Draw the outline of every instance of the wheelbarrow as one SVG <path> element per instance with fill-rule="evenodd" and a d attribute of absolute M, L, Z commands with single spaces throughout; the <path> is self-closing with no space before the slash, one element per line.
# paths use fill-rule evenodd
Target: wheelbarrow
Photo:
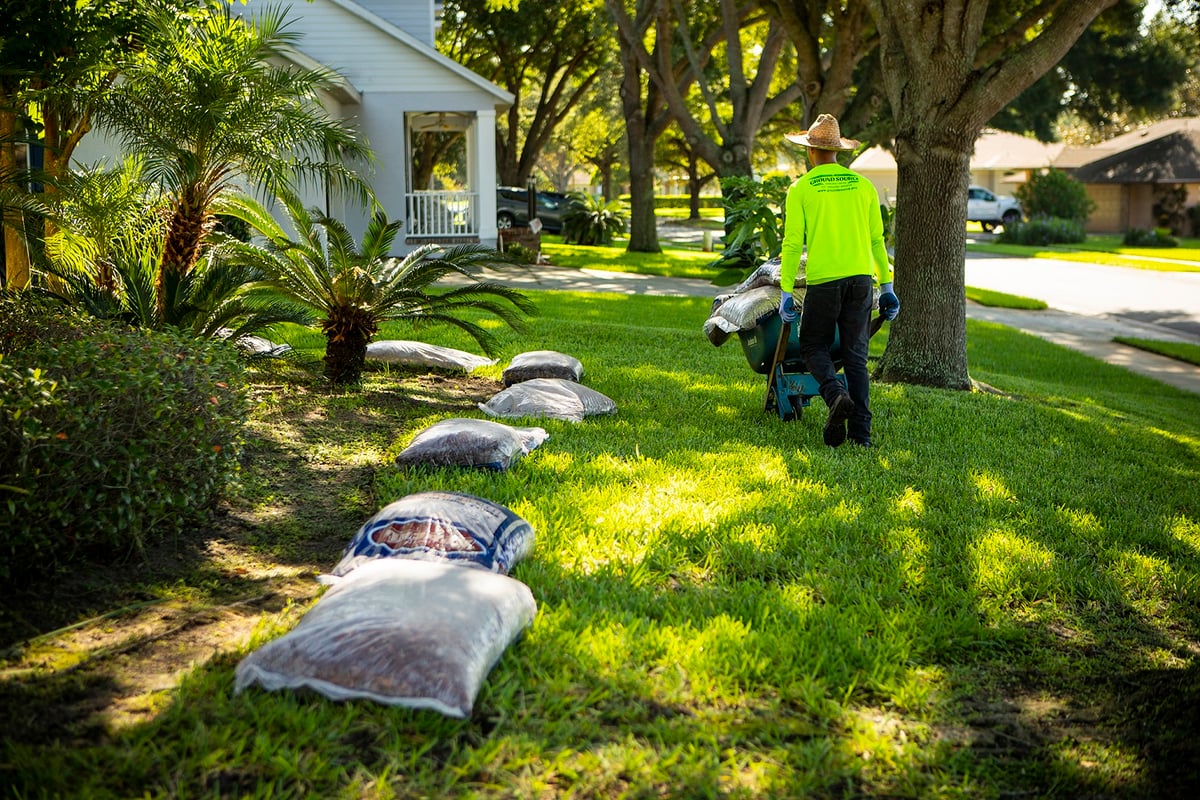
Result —
<path fill-rule="evenodd" d="M 753 328 L 738 332 L 745 356 L 754 372 L 769 376 L 764 411 L 777 412 L 782 420 L 787 422 L 799 419 L 813 398 L 820 396 L 819 383 L 808 371 L 800 355 L 798 338 L 799 324 L 783 323 L 778 314 L 770 314 L 759 320 Z M 841 372 L 840 339 L 836 330 L 830 350 L 835 368 L 839 370 L 837 378 L 845 388 L 846 378 Z M 869 336 L 874 336 L 883 325 L 883 316 L 876 316 L 870 321 Z"/>

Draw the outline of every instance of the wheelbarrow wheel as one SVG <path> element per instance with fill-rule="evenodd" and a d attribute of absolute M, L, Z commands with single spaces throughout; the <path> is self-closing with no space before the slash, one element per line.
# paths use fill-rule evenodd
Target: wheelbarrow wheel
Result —
<path fill-rule="evenodd" d="M 801 395 L 789 395 L 789 400 L 791 407 L 793 410 L 792 414 L 790 415 L 792 420 L 800 420 L 803 413 L 803 399 Z"/>

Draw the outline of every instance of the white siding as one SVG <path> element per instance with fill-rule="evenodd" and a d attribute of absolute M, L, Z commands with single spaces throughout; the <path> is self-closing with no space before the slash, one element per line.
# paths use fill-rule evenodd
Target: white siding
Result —
<path fill-rule="evenodd" d="M 479 102 L 491 107 L 496 99 L 425 54 L 401 42 L 362 19 L 326 0 L 291 5 L 289 17 L 292 30 L 304 34 L 296 46 L 307 56 L 334 69 L 365 95 L 370 92 L 419 91 L 435 95 L 467 91 L 477 93 Z M 262 0 L 250 0 L 250 13 L 266 4 Z"/>
<path fill-rule="evenodd" d="M 405 31 L 429 46 L 434 46 L 434 13 L 432 0 L 354 0 L 361 6 Z"/>

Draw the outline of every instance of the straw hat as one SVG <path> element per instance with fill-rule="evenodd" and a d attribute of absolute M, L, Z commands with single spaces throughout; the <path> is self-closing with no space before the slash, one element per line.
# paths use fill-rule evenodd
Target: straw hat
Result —
<path fill-rule="evenodd" d="M 841 138 L 839 124 L 836 118 L 829 114 L 820 114 L 810 130 L 788 134 L 784 137 L 789 141 L 804 146 L 818 149 L 847 151 L 856 149 L 860 145 L 859 141 Z"/>

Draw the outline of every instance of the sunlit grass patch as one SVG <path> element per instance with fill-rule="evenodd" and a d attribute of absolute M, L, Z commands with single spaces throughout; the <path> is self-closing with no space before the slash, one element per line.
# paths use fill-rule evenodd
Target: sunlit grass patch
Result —
<path fill-rule="evenodd" d="M 535 623 L 490 671 L 468 721 L 369 703 L 332 703 L 310 693 L 231 692 L 237 658 L 295 625 L 306 604 L 265 612 L 251 637 L 193 668 L 176 690 L 146 704 L 146 720 L 87 747 L 7 744 L 4 775 L 28 796 L 507 797 L 985 797 L 1095 794 L 1099 787 L 1139 787 L 1166 764 L 1154 754 L 1181 715 L 1155 709 L 1186 705 L 1200 627 L 1200 428 L 1198 399 L 998 325 L 968 322 L 970 373 L 1001 394 L 874 383 L 874 450 L 824 447 L 820 402 L 793 423 L 763 411 L 765 378 L 752 372 L 735 342 L 714 348 L 701 333 L 708 300 L 541 292 L 526 334 L 497 329 L 500 363 L 474 374 L 476 390 L 497 388 L 506 361 L 528 349 L 556 349 L 582 359 L 585 383 L 615 399 L 617 414 L 583 421 L 512 420 L 546 428 L 551 438 L 503 472 L 449 468 L 399 468 L 393 458 L 419 429 L 451 416 L 484 416 L 475 405 L 403 370 L 373 370 L 357 392 L 263 384 L 253 429 L 264 459 L 273 440 L 295 443 L 310 457 L 271 466 L 320 478 L 331 463 L 358 470 L 361 485 L 292 497 L 266 477 L 247 477 L 239 503 L 269 502 L 279 513 L 238 546 L 294 576 L 326 570 L 354 530 L 314 532 L 302 508 L 317 501 L 365 515 L 406 494 L 437 489 L 475 494 L 505 505 L 532 524 L 536 547 L 513 571 L 539 603 Z M 475 350 L 460 330 L 388 325 L 380 334 Z M 1143 685 L 1157 688 L 1153 703 L 1124 712 L 1115 704 Z M 306 332 L 288 340 L 316 349 L 324 344 Z M 1069 717 L 1086 712 L 1095 720 L 1084 732 Z M 1129 720 L 1151 717 L 1153 736 Z"/>

